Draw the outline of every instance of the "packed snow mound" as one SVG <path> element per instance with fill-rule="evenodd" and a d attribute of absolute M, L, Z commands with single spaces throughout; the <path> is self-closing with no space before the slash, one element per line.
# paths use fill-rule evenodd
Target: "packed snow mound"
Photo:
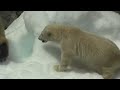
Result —
<path fill-rule="evenodd" d="M 6 35 L 8 39 L 9 43 L 9 55 L 8 59 L 9 63 L 0 65 L 0 78 L 31 78 L 35 79 L 41 78 L 39 79 L 45 78 L 43 79 L 49 78 L 47 79 L 54 78 L 59 78 L 64 79 L 68 78 L 73 79 L 101 79 L 102 77 L 96 73 L 92 73 L 80 68 L 80 69 L 73 71 L 75 70 L 68 72 L 64 72 L 58 73 L 54 71 L 53 67 L 54 65 L 59 63 L 60 59 L 60 55 L 61 53 L 59 47 L 59 46 L 54 43 L 48 42 L 47 44 L 43 44 L 42 42 L 38 40 L 38 37 L 45 26 L 52 23 L 56 23 L 69 25 L 73 25 L 82 29 L 83 30 L 89 31 L 94 33 L 108 38 L 114 41 L 120 49 L 120 17 L 118 14 L 111 11 L 25 11 L 19 18 L 12 23 L 6 31 Z M 119 75 L 115 78 L 119 78 Z"/>

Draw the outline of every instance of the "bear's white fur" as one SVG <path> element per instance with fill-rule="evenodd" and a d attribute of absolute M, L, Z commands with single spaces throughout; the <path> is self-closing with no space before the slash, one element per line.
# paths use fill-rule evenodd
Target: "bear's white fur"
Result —
<path fill-rule="evenodd" d="M 62 51 L 61 57 L 61 61 L 60 65 L 55 65 L 56 72 L 57 71 L 65 71 L 70 64 L 73 59 L 72 58 L 76 57 L 74 56 L 79 56 L 80 58 L 79 60 L 85 65 L 89 68 L 99 73 L 100 74 L 102 74 L 103 78 L 108 79 L 114 78 L 113 77 L 114 73 L 120 68 L 120 51 L 118 47 L 111 41 L 106 38 L 101 37 L 88 32 L 83 31 L 78 28 L 70 26 L 59 25 L 55 24 L 50 24 L 52 25 L 47 25 L 44 29 L 39 37 L 39 39 L 43 41 L 43 42 L 52 41 L 59 42 L 59 43 L 61 46 L 61 53 Z"/>

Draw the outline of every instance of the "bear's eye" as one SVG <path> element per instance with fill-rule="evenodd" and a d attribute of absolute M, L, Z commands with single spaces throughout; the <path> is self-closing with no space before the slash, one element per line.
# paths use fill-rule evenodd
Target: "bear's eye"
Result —
<path fill-rule="evenodd" d="M 47 35 L 50 37 L 52 34 L 49 32 Z"/>

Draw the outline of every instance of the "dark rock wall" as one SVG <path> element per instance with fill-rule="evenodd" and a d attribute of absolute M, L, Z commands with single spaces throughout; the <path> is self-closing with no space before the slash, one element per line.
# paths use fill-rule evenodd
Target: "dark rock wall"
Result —
<path fill-rule="evenodd" d="M 5 29 L 16 19 L 20 16 L 23 11 L 0 11 L 0 17 L 2 18 L 4 26 L 5 26 Z M 120 14 L 120 11 L 113 11 L 115 12 Z M 1 23 L 1 22 L 0 21 L 0 23 Z"/>
<path fill-rule="evenodd" d="M 115 12 L 120 14 L 120 11 L 113 11 Z"/>
<path fill-rule="evenodd" d="M 23 11 L 0 11 L 0 16 L 2 20 L 3 24 L 5 27 L 5 29 L 16 19 L 20 16 Z M 0 20 L 0 22 L 1 22 L 1 21 Z"/>

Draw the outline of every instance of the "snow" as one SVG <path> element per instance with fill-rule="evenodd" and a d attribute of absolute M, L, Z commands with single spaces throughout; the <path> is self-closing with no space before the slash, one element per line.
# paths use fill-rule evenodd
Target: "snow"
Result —
<path fill-rule="evenodd" d="M 54 71 L 53 67 L 54 65 L 59 63 L 60 61 L 60 57 L 61 51 L 60 53 L 59 45 L 54 44 L 56 43 L 49 42 L 45 44 L 38 40 L 38 37 L 41 32 L 46 25 L 50 23 L 58 23 L 72 25 L 79 27 L 84 30 L 89 31 L 94 33 L 108 38 L 114 41 L 118 46 L 120 49 L 120 17 L 118 14 L 111 11 L 61 11 L 25 11 L 19 18 L 12 23 L 6 31 L 6 35 L 8 39 L 9 43 L 9 55 L 8 59 L 6 63 L 0 65 L 0 78 L 3 79 L 54 79 L 102 79 L 102 77 L 96 73 L 87 71 L 81 68 L 67 72 L 59 72 Z M 116 78 L 119 78 L 119 73 Z"/>

